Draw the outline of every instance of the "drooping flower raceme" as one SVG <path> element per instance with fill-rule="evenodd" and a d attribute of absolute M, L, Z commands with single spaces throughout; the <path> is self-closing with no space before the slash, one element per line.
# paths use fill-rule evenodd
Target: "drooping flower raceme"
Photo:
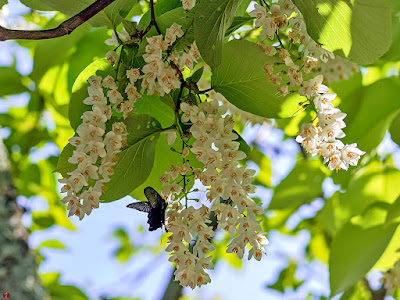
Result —
<path fill-rule="evenodd" d="M 60 201 L 63 203 L 68 204 L 69 216 L 77 215 L 81 221 L 86 214 L 89 215 L 93 209 L 99 207 L 100 198 L 102 194 L 107 188 L 103 184 L 109 181 L 114 172 L 113 166 L 117 163 L 118 159 L 116 155 L 126 143 L 127 131 L 124 122 L 114 122 L 110 131 L 106 132 L 106 122 L 112 117 L 112 108 L 116 110 L 116 106 L 112 96 L 115 92 L 119 94 L 114 79 L 110 76 L 103 78 L 99 76 L 91 76 L 88 80 L 89 84 L 88 91 L 89 96 L 82 101 L 87 105 L 90 105 L 92 109 L 85 112 L 81 115 L 82 122 L 78 127 L 76 131 L 77 135 L 70 139 L 69 142 L 75 149 L 72 155 L 68 160 L 71 164 L 76 164 L 77 168 L 73 171 L 68 173 L 68 177 L 60 179 L 59 182 L 65 185 L 60 189 L 68 195 Z"/>
<path fill-rule="evenodd" d="M 349 165 L 356 166 L 360 158 L 365 152 L 358 149 L 356 143 L 345 145 L 338 139 L 343 138 L 346 134 L 341 130 L 347 126 L 343 120 L 347 116 L 337 108 L 335 108 L 331 102 L 337 95 L 333 93 L 327 93 L 328 89 L 322 83 L 322 76 L 318 75 L 316 78 L 311 80 L 302 87 L 299 92 L 308 98 L 313 97 L 313 102 L 314 106 L 317 110 L 318 124 L 315 126 L 310 123 L 306 123 L 302 124 L 296 140 L 297 142 L 302 144 L 305 150 L 314 156 L 318 154 L 324 157 L 324 163 L 329 162 L 328 166 L 330 170 L 336 170 L 343 169 L 348 170 Z"/>
<path fill-rule="evenodd" d="M 191 176 L 197 179 L 207 188 L 206 199 L 212 204 L 210 209 L 215 215 L 218 222 L 217 228 L 227 231 L 233 239 L 227 248 L 227 252 L 234 252 L 242 259 L 246 245 L 250 244 L 249 259 L 253 257 L 260 260 L 264 251 L 263 245 L 269 243 L 263 235 L 257 216 L 264 213 L 263 209 L 250 198 L 248 194 L 255 193 L 255 188 L 252 183 L 255 171 L 239 165 L 239 161 L 246 157 L 245 153 L 239 150 L 238 136 L 233 130 L 234 121 L 230 115 L 223 116 L 226 112 L 226 108 L 219 105 L 218 101 L 202 102 L 199 106 L 182 103 L 181 108 L 183 112 L 181 122 L 191 125 L 190 130 L 192 136 L 195 140 L 191 146 L 190 151 L 195 154 L 198 161 L 202 163 L 203 168 L 192 168 L 186 163 L 180 167 L 172 166 L 160 179 L 164 184 L 164 188 L 161 192 L 164 197 L 170 199 L 169 209 L 167 213 L 167 227 L 171 234 L 167 251 L 172 252 L 171 258 L 177 265 L 176 278 L 183 285 L 192 287 L 199 286 L 208 282 L 209 278 L 204 269 L 212 268 L 210 261 L 211 257 L 206 255 L 215 248 L 210 243 L 211 238 L 215 233 L 210 226 L 209 213 L 208 207 L 204 203 L 198 211 L 189 206 L 183 209 L 177 197 L 182 191 L 182 187 L 177 184 L 178 175 Z M 193 252 L 188 252 L 188 245 L 194 240 Z"/>

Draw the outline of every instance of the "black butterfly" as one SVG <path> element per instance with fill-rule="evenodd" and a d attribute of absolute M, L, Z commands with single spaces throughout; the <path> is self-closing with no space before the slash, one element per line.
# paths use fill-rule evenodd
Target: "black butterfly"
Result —
<path fill-rule="evenodd" d="M 163 198 L 151 187 L 146 187 L 144 190 L 145 195 L 149 202 L 135 202 L 127 205 L 128 208 L 131 208 L 148 213 L 148 219 L 147 223 L 149 224 L 149 231 L 153 231 L 159 228 L 162 228 L 162 226 L 165 222 L 165 212 L 167 204 Z"/>

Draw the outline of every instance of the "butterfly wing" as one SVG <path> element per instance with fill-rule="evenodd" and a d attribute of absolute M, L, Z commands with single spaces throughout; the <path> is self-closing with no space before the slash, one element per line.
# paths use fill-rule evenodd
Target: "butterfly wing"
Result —
<path fill-rule="evenodd" d="M 128 208 L 132 208 L 140 211 L 149 213 L 151 211 L 151 207 L 149 203 L 145 202 L 135 202 L 127 205 Z"/>
<path fill-rule="evenodd" d="M 165 203 L 164 199 L 160 196 L 156 190 L 151 187 L 147 187 L 144 189 L 144 193 L 150 204 L 152 208 L 154 208 L 160 205 L 160 206 L 164 204 L 166 204 Z"/>
<path fill-rule="evenodd" d="M 149 230 L 152 231 L 162 227 L 162 226 L 165 222 L 165 210 L 167 206 L 167 205 L 164 199 L 151 187 L 146 187 L 144 191 L 146 197 L 149 201 L 150 207 L 151 205 L 151 210 L 148 217 Z"/>

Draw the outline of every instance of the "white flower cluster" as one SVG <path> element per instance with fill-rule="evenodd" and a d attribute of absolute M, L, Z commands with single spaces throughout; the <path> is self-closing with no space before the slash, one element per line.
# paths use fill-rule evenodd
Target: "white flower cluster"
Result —
<path fill-rule="evenodd" d="M 319 121 L 316 127 L 309 123 L 303 123 L 296 139 L 297 142 L 302 144 L 305 150 L 314 156 L 318 154 L 324 157 L 324 164 L 330 161 L 328 166 L 330 170 L 336 170 L 343 169 L 348 170 L 349 165 L 356 166 L 360 158 L 365 152 L 358 149 L 356 143 L 345 145 L 336 138 L 342 138 L 346 135 L 342 130 L 346 125 L 343 120 L 347 115 L 334 106 L 331 102 L 337 95 L 333 93 L 328 93 L 328 88 L 322 84 L 323 78 L 321 74 L 316 77 L 304 83 L 303 87 L 298 92 L 307 98 L 314 97 L 313 101 L 315 108 L 318 110 L 317 115 Z"/>
<path fill-rule="evenodd" d="M 110 76 L 103 78 L 99 76 L 91 76 L 88 80 L 89 84 L 88 91 L 89 96 L 82 101 L 87 105 L 91 105 L 93 109 L 83 113 L 81 117 L 83 122 L 77 129 L 77 135 L 69 140 L 70 144 L 77 148 L 67 162 L 78 165 L 74 171 L 68 173 L 69 177 L 60 179 L 59 182 L 64 184 L 60 192 L 66 192 L 67 196 L 60 201 L 63 203 L 68 204 L 69 216 L 77 215 L 81 221 L 86 214 L 89 215 L 94 208 L 98 208 L 101 195 L 106 189 L 104 183 L 110 181 L 110 176 L 114 174 L 113 166 L 115 165 L 118 159 L 116 155 L 126 143 L 127 131 L 125 124 L 122 122 L 117 122 L 113 123 L 111 131 L 106 132 L 106 122 L 112 117 L 112 108 L 110 103 L 116 103 L 115 92 L 119 94 L 114 79 Z M 106 88 L 109 101 L 104 93 Z M 113 108 L 118 110 L 115 104 Z"/>
<path fill-rule="evenodd" d="M 169 93 L 174 89 L 180 88 L 181 82 L 176 69 L 173 68 L 172 63 L 179 69 L 183 69 L 185 65 L 190 69 L 193 69 L 194 62 L 196 62 L 200 57 L 200 53 L 194 41 L 188 53 L 184 52 L 179 56 L 177 52 L 170 53 L 168 57 L 163 58 L 163 54 L 167 54 L 168 47 L 175 43 L 178 37 L 182 37 L 184 33 L 179 25 L 175 23 L 166 30 L 166 34 L 164 40 L 162 35 L 159 35 L 146 38 L 148 43 L 148 44 L 145 48 L 146 53 L 143 56 L 146 63 L 141 70 L 144 75 L 140 75 L 141 82 L 142 94 L 146 89 L 148 95 L 156 94 L 162 96 Z"/>
<path fill-rule="evenodd" d="M 352 77 L 355 73 L 359 72 L 359 66 L 356 64 L 338 56 L 333 59 L 329 58 L 326 63 L 319 63 L 315 69 L 315 74 L 320 74 L 324 76 L 324 83 L 329 84 L 333 82 L 341 81 L 342 80 L 346 80 Z"/>
<path fill-rule="evenodd" d="M 291 0 L 279 0 L 277 4 L 273 4 L 269 9 L 270 13 L 267 12 L 266 8 L 258 4 L 255 4 L 255 9 L 249 13 L 250 16 L 255 18 L 255 26 L 263 28 L 259 36 L 260 42 L 267 38 L 274 39 L 276 33 L 280 30 L 285 30 L 288 25 L 292 26 L 288 36 L 290 41 L 294 43 L 300 43 L 299 51 L 304 53 L 304 55 L 318 59 L 326 62 L 330 56 L 333 60 L 334 54 L 324 49 L 309 36 L 306 30 L 306 25 L 303 17 L 302 17 L 300 12 L 292 2 Z"/>
<path fill-rule="evenodd" d="M 259 261 L 264 251 L 263 245 L 269 243 L 261 233 L 261 227 L 256 217 L 265 211 L 251 199 L 247 194 L 254 193 L 256 188 L 252 185 L 254 170 L 248 169 L 246 165 L 240 166 L 239 161 L 246 157 L 245 153 L 239 150 L 238 135 L 233 132 L 234 121 L 230 115 L 223 116 L 226 112 L 226 107 L 220 106 L 218 101 L 202 102 L 199 106 L 182 103 L 181 107 L 183 114 L 181 119 L 182 123 L 191 125 L 190 132 L 195 139 L 190 150 L 203 165 L 202 169 L 192 168 L 186 163 L 180 167 L 172 166 L 160 179 L 166 187 L 162 190 L 163 197 L 172 199 L 167 216 L 167 228 L 173 233 L 167 251 L 174 251 L 172 257 L 177 257 L 180 262 L 184 261 L 183 257 L 187 254 L 187 249 L 182 247 L 182 242 L 190 243 L 193 237 L 197 236 L 196 249 L 193 253 L 202 259 L 210 251 L 214 249 L 209 240 L 214 234 L 206 224 L 210 222 L 208 218 L 208 210 L 203 206 L 199 211 L 196 221 L 188 224 L 196 224 L 194 229 L 192 225 L 188 228 L 186 214 L 194 212 L 192 208 L 188 208 L 180 212 L 181 205 L 174 202 L 174 194 L 178 194 L 183 190 L 176 181 L 178 175 L 193 174 L 195 179 L 199 179 L 203 186 L 207 187 L 206 197 L 212 204 L 211 209 L 216 215 L 218 222 L 218 229 L 224 229 L 234 238 L 227 248 L 227 252 L 234 252 L 242 259 L 247 243 L 252 246 L 249 252 L 249 258 L 254 257 Z M 182 285 L 194 286 L 208 283 L 208 277 L 200 271 L 189 278 L 194 265 L 200 267 L 204 262 L 199 263 L 180 264 L 176 274 L 176 279 L 181 281 Z M 188 154 L 188 148 L 181 153 L 185 158 Z M 195 283 L 190 281 L 197 277 L 197 273 L 199 277 Z"/>
<path fill-rule="evenodd" d="M 395 289 L 400 287 L 400 260 L 398 260 L 394 265 L 394 267 L 390 269 L 386 272 L 384 274 L 380 281 L 382 282 L 386 290 L 391 291 Z"/>
<path fill-rule="evenodd" d="M 173 202 L 169 207 L 167 214 L 168 222 L 167 227 L 171 234 L 168 240 L 168 245 L 165 251 L 173 252 L 168 260 L 176 264 L 175 278 L 184 286 L 188 286 L 192 288 L 206 284 L 211 281 L 209 275 L 203 269 L 213 269 L 214 267 L 211 261 L 212 257 L 206 255 L 215 249 L 210 240 L 216 234 L 208 223 L 212 223 L 209 219 L 209 208 L 203 205 L 198 210 L 191 206 L 182 210 L 181 202 Z M 195 240 L 192 245 L 192 236 Z M 190 245 L 192 252 L 187 245 Z"/>

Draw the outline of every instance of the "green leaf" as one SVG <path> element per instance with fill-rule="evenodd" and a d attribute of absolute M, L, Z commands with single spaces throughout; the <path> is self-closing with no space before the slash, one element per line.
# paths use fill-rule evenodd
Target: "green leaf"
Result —
<path fill-rule="evenodd" d="M 75 147 L 70 144 L 67 144 L 63 149 L 58 159 L 57 168 L 56 166 L 55 172 L 57 172 L 61 174 L 64 178 L 68 177 L 67 173 L 74 171 L 77 167 L 77 165 L 69 163 L 68 160 L 73 154 L 74 149 L 75 151 Z"/>
<path fill-rule="evenodd" d="M 59 249 L 66 249 L 65 245 L 61 242 L 57 240 L 46 240 L 39 244 L 38 249 L 46 248 Z"/>
<path fill-rule="evenodd" d="M 249 157 L 251 152 L 251 148 L 250 147 L 240 134 L 235 130 L 232 131 L 238 135 L 238 138 L 234 141 L 239 142 L 239 150 L 244 152 L 245 153 L 247 157 Z"/>
<path fill-rule="evenodd" d="M 188 81 L 190 81 L 196 83 L 200 80 L 202 75 L 203 75 L 204 67 L 200 67 L 202 68 L 197 69 L 189 79 L 188 77 Z"/>
<path fill-rule="evenodd" d="M 330 198 L 326 202 L 324 207 L 321 212 L 321 220 L 332 234 L 341 228 L 353 217 L 362 214 L 367 208 L 375 203 L 379 202 L 391 204 L 395 201 L 400 194 L 398 187 L 400 184 L 400 171 L 391 167 L 387 167 L 381 162 L 374 162 L 359 171 L 350 182 L 346 193 L 337 192 Z"/>
<path fill-rule="evenodd" d="M 170 169 L 171 165 L 182 165 L 182 155 L 176 152 L 171 151 L 171 147 L 178 150 L 182 150 L 182 141 L 178 135 L 173 145 L 168 145 L 166 134 L 160 138 L 157 143 L 155 153 L 154 166 L 150 174 L 146 180 L 143 184 L 135 189 L 130 195 L 134 198 L 141 200 L 142 199 L 146 199 L 144 195 L 144 188 L 151 185 L 155 190 L 160 191 L 164 188 L 160 180 L 160 176 Z M 190 165 L 195 168 L 199 168 L 202 167 L 202 163 L 197 160 L 194 154 L 190 151 L 189 155 L 184 159 L 189 160 Z M 193 180 L 185 186 L 190 189 L 193 184 Z M 183 183 L 180 184 L 183 186 Z"/>
<path fill-rule="evenodd" d="M 117 200 L 127 195 L 143 183 L 149 176 L 153 168 L 156 144 L 162 130 L 159 122 L 155 119 L 148 115 L 139 115 L 127 118 L 124 122 L 127 125 L 128 135 L 127 147 L 117 155 L 119 159 L 117 164 L 114 168 L 114 175 L 110 177 L 110 182 L 106 183 L 107 191 L 102 195 L 101 199 L 108 202 Z"/>
<path fill-rule="evenodd" d="M 398 17 L 394 17 L 394 19 L 392 25 L 392 42 L 388 51 L 383 55 L 382 59 L 386 60 L 387 61 L 391 61 L 395 62 L 400 60 L 400 23 L 398 19 Z"/>
<path fill-rule="evenodd" d="M 287 288 L 291 288 L 294 291 L 304 283 L 304 279 L 303 281 L 298 280 L 295 275 L 297 268 L 298 267 L 296 263 L 292 262 L 290 262 L 289 266 L 281 271 L 278 278 L 274 284 L 270 285 L 267 287 L 278 291 L 282 293 L 284 293 Z"/>
<path fill-rule="evenodd" d="M 1 84 L 0 87 L 0 97 L 3 97 L 8 95 L 19 94 L 28 91 L 28 89 L 23 85 L 21 81 L 22 80 L 22 76 L 13 66 L 11 67 L 0 67 L 0 80 Z"/>
<path fill-rule="evenodd" d="M 396 144 L 400 146 L 400 112 L 395 118 L 392 123 L 390 128 L 390 132 L 391 138 Z"/>
<path fill-rule="evenodd" d="M 52 11 L 53 9 L 47 5 L 45 4 L 40 0 L 20 0 L 20 2 L 26 6 L 31 8 L 35 10 L 46 11 Z M 1 1 L 4 1 L 4 0 L 0 0 L 0 2 L 1 3 Z M 6 2 L 8 0 L 5 0 Z M 1 5 L 0 6 L 1 8 Z"/>
<path fill-rule="evenodd" d="M 8 3 L 8 0 L 0 0 L 0 8 L 3 8 L 1 7 Z"/>
<path fill-rule="evenodd" d="M 345 119 L 347 126 L 345 131 L 346 136 L 343 140 L 344 143 L 357 143 L 359 148 L 364 151 L 369 152 L 379 145 L 397 114 L 400 112 L 400 101 L 397 101 L 400 90 L 400 86 L 393 78 L 385 78 L 361 89 L 353 93 L 349 100 L 345 98 L 346 106 L 352 106 L 352 109 L 342 108 L 350 117 Z"/>
<path fill-rule="evenodd" d="M 124 17 L 128 14 L 131 9 L 137 2 L 137 0 L 116 0 L 111 4 L 87 21 L 91 25 L 95 27 L 99 27 L 106 26 L 110 28 L 116 27 L 121 21 L 119 16 Z M 94 0 L 40 0 L 45 4 L 54 9 L 66 15 L 71 16 L 75 15 L 86 8 L 90 5 L 96 1 Z"/>
<path fill-rule="evenodd" d="M 391 43 L 391 10 L 386 5 L 385 0 L 349 0 L 345 1 L 327 0 L 293 0 L 293 2 L 301 12 L 305 19 L 308 33 L 312 38 L 326 49 L 349 60 L 363 65 L 373 63 L 386 52 L 387 52 Z"/>
<path fill-rule="evenodd" d="M 349 222 L 341 229 L 333 239 L 329 264 L 330 274 L 331 297 L 351 286 L 364 277 L 367 272 L 373 267 L 387 247 L 396 229 L 397 225 L 393 224 L 389 226 L 380 225 L 368 228 L 363 228 Z"/>
<path fill-rule="evenodd" d="M 283 209 L 292 206 L 302 205 L 303 204 L 308 203 L 315 198 L 322 196 L 322 183 L 326 175 L 323 171 L 324 166 L 321 164 L 320 160 L 313 160 L 307 161 L 303 159 L 298 161 L 295 167 L 289 174 L 275 189 L 269 208 L 272 209 Z"/>
<path fill-rule="evenodd" d="M 137 114 L 147 114 L 151 116 L 160 122 L 162 127 L 165 128 L 170 127 L 174 122 L 174 111 L 167 104 L 162 101 L 159 96 L 153 95 L 142 95 L 142 97 L 136 102 L 135 106 Z"/>
<path fill-rule="evenodd" d="M 202 57 L 208 65 L 214 68 L 220 65 L 222 57 L 222 42 L 226 32 L 233 20 L 235 13 L 241 2 L 241 0 L 201 0 L 197 7 L 194 18 L 194 37 L 197 45 Z"/>
<path fill-rule="evenodd" d="M 55 284 L 57 285 L 52 285 L 48 288 L 50 296 L 52 300 L 89 300 L 89 299 L 81 290 L 74 286 L 70 285 L 63 285 Z"/>
<path fill-rule="evenodd" d="M 252 24 L 252 23 L 254 19 L 251 17 L 247 16 L 243 17 L 237 16 L 236 18 L 235 16 L 229 28 L 226 30 L 225 35 L 226 36 L 232 35 L 231 34 L 242 26 L 248 24 Z"/>
<path fill-rule="evenodd" d="M 227 100 L 242 110 L 264 117 L 271 118 L 285 118 L 292 117 L 302 107 L 298 104 L 305 98 L 300 96 L 296 93 L 290 94 L 284 98 L 277 95 L 276 87 L 272 83 L 268 81 L 269 76 L 265 72 L 263 68 L 266 63 L 274 64 L 278 59 L 267 56 L 256 44 L 243 40 L 234 40 L 223 46 L 223 53 L 221 65 L 213 70 L 211 82 L 212 87 L 218 92 L 224 95 Z M 279 67 L 275 67 L 275 72 L 280 73 Z"/>
<path fill-rule="evenodd" d="M 69 107 L 68 114 L 71 126 L 75 131 L 81 123 L 81 117 L 84 112 L 91 109 L 91 106 L 85 105 L 83 102 L 84 99 L 88 97 L 87 87 L 90 85 L 87 81 L 90 76 L 95 75 L 104 77 L 108 75 L 114 75 L 115 71 L 111 67 L 105 58 L 94 61 L 88 66 L 80 73 L 75 82 L 73 86 L 72 91 L 71 99 Z"/>

